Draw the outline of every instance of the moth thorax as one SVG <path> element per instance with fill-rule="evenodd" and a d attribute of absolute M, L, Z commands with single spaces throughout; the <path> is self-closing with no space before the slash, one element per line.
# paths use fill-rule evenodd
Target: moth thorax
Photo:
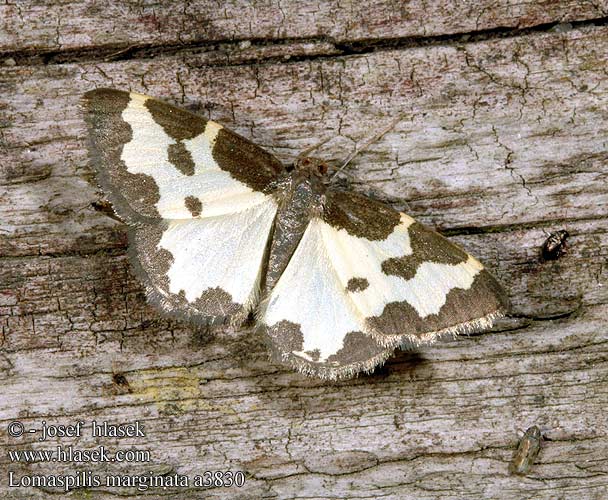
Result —
<path fill-rule="evenodd" d="M 322 160 L 314 158 L 308 157 L 302 157 L 295 160 L 294 165 L 294 169 L 312 174 L 317 176 L 322 177 L 326 175 L 328 171 L 328 167 L 327 163 Z"/>

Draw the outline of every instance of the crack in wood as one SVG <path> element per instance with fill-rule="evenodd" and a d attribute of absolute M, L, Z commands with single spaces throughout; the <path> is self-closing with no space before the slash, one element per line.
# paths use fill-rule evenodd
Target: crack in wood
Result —
<path fill-rule="evenodd" d="M 332 36 L 300 37 L 274 39 L 270 38 L 254 38 L 207 41 L 203 40 L 186 42 L 177 44 L 155 44 L 151 43 L 140 45 L 109 45 L 105 47 L 79 48 L 63 50 L 43 50 L 27 49 L 19 51 L 0 51 L 0 59 L 13 59 L 18 66 L 33 65 L 56 65 L 80 63 L 123 61 L 134 59 L 143 60 L 161 56 L 182 55 L 193 52 L 208 51 L 216 51 L 228 53 L 239 53 L 243 42 L 249 42 L 253 48 L 276 46 L 288 47 L 297 44 L 312 44 L 327 45 L 327 53 L 313 54 L 290 54 L 289 63 L 366 54 L 378 51 L 404 50 L 432 46 L 457 46 L 500 38 L 509 38 L 550 32 L 561 23 L 550 22 L 524 28 L 511 28 L 499 27 L 452 34 L 424 36 L 408 36 L 395 38 L 365 39 L 353 41 L 341 41 Z M 283 55 L 266 57 L 262 55 L 242 62 L 218 62 L 210 65 L 224 66 L 243 65 L 254 65 L 285 61 Z M 608 16 L 570 22 L 572 29 L 582 29 L 588 27 L 608 26 Z"/>

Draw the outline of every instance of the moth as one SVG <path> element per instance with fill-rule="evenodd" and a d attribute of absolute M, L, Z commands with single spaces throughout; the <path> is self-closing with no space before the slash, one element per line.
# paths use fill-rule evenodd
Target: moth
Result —
<path fill-rule="evenodd" d="M 197 323 L 227 322 L 239 326 L 253 313 L 276 359 L 305 374 L 333 380 L 351 377 L 362 371 L 369 372 L 391 355 L 395 348 L 429 344 L 441 337 L 486 329 L 508 309 L 504 291 L 480 262 L 456 245 L 402 213 L 362 195 L 329 186 L 325 166 L 315 159 L 301 157 L 288 168 L 266 151 L 215 122 L 146 95 L 109 89 L 97 89 L 84 94 L 83 103 L 89 135 L 90 157 L 105 195 L 128 226 L 130 254 L 134 269 L 145 286 L 148 300 L 170 315 Z"/>
<path fill-rule="evenodd" d="M 553 233 L 551 233 L 544 243 L 541 249 L 541 260 L 545 261 L 552 260 L 556 260 L 564 254 L 566 253 L 566 241 L 570 234 L 565 230 L 560 230 Z"/>
<path fill-rule="evenodd" d="M 539 454 L 541 446 L 542 435 L 538 426 L 533 426 L 527 429 L 519 443 L 518 448 L 509 466 L 509 473 L 514 474 L 523 475 L 527 473 Z"/>

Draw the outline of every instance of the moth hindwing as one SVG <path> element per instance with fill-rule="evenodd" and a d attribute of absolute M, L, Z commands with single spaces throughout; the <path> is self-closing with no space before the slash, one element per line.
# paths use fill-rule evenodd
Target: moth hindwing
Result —
<path fill-rule="evenodd" d="M 89 132 L 91 157 L 100 184 L 119 215 L 129 226 L 130 253 L 136 272 L 145 285 L 148 298 L 167 313 L 196 322 L 229 321 L 239 325 L 255 310 L 259 327 L 264 331 L 275 357 L 302 372 L 328 379 L 346 378 L 362 371 L 370 371 L 389 357 L 395 347 L 431 343 L 442 335 L 469 332 L 489 327 L 507 308 L 506 296 L 492 276 L 473 257 L 443 237 L 393 209 L 361 195 L 329 189 L 317 161 L 301 161 L 289 172 L 272 155 L 217 123 L 144 95 L 102 88 L 85 94 L 84 105 Z"/>

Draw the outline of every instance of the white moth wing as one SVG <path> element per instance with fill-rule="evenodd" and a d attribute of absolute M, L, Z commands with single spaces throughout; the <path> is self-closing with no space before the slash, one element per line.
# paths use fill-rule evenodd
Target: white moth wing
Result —
<path fill-rule="evenodd" d="M 255 305 L 263 266 L 263 258 L 278 205 L 266 189 L 284 169 L 272 155 L 216 123 L 148 96 L 101 88 L 86 94 L 84 99 L 92 162 L 97 171 L 99 181 L 118 214 L 130 225 L 131 255 L 136 269 L 145 283 L 149 298 L 169 313 L 207 322 L 227 317 L 236 322 L 243 320 Z"/>
<path fill-rule="evenodd" d="M 260 275 L 263 259 L 276 209 L 276 205 L 272 199 L 242 211 L 214 217 L 209 217 L 199 220 L 187 219 L 170 221 L 157 247 L 168 250 L 173 256 L 174 260 L 167 274 L 170 293 L 179 293 L 183 289 L 186 299 L 191 302 L 197 299 L 206 289 L 221 288 L 228 292 L 235 302 L 250 305 L 253 299 L 252 295 L 254 290 L 259 288 Z M 253 290 L 247 284 L 254 283 Z"/>
<path fill-rule="evenodd" d="M 494 318 L 502 315 L 507 307 L 507 300 L 501 288 L 480 262 L 444 237 L 420 224 L 407 215 L 355 193 L 329 192 L 321 227 L 322 237 L 334 271 L 364 321 L 363 331 L 371 335 L 381 344 L 387 347 L 434 342 L 440 335 L 470 332 L 490 327 Z"/>
<path fill-rule="evenodd" d="M 323 230 L 324 223 L 319 219 L 313 219 L 306 229 L 299 244 L 283 274 L 262 306 L 258 321 L 265 326 L 275 352 L 282 361 L 290 364 L 305 373 L 313 374 L 330 379 L 348 377 L 360 371 L 369 371 L 388 358 L 392 351 L 381 346 L 368 335 L 362 333 L 365 327 L 365 319 L 347 293 L 333 264 Z"/>
<path fill-rule="evenodd" d="M 315 219 L 308 226 L 287 268 L 270 295 L 264 317 L 265 324 L 272 326 L 283 320 L 301 325 L 304 338 L 303 349 L 297 353 L 303 357 L 311 357 L 305 353 L 319 350 L 319 360 L 323 361 L 342 348 L 344 336 L 348 331 L 360 331 L 364 326 L 364 319 L 356 308 L 354 304 L 344 292 L 344 288 L 335 272 L 321 233 L 321 220 Z"/>
<path fill-rule="evenodd" d="M 382 263 L 388 259 L 413 255 L 408 228 L 415 221 L 405 214 L 401 214 L 401 222 L 386 240 L 372 241 L 351 235 L 344 229 L 336 229 L 328 224 L 321 224 L 322 238 L 325 243 L 330 261 L 342 286 L 346 289 L 350 280 L 364 279 L 368 282 L 364 289 L 354 290 L 351 296 L 357 310 L 364 318 L 379 315 L 387 303 L 407 300 L 415 309 L 422 318 L 437 313 L 445 303 L 447 294 L 453 287 L 469 288 L 475 276 L 483 267 L 480 263 L 470 256 L 463 262 L 456 264 L 448 264 L 429 262 L 423 262 L 413 277 L 407 280 L 399 276 L 387 275 L 382 269 Z"/>
<path fill-rule="evenodd" d="M 410 217 L 360 195 L 330 191 L 321 217 L 312 219 L 289 263 L 265 302 L 260 315 L 260 323 L 265 326 L 272 343 L 283 359 L 302 371 L 328 378 L 337 378 L 374 367 L 385 359 L 396 346 L 415 345 L 432 342 L 442 335 L 475 331 L 491 326 L 493 319 L 502 315 L 507 306 L 506 296 L 497 283 L 478 261 L 442 236 L 426 228 Z M 352 357 L 352 351 L 359 351 L 356 359 Z"/>
<path fill-rule="evenodd" d="M 167 312 L 206 322 L 227 319 L 236 323 L 243 321 L 257 302 L 266 248 L 277 208 L 276 203 L 271 198 L 245 210 L 213 217 L 167 220 L 158 225 L 148 225 L 131 229 L 131 244 L 136 250 L 138 267 L 144 279 L 150 300 L 159 305 Z"/>
<path fill-rule="evenodd" d="M 216 122 L 208 121 L 200 133 L 192 138 L 179 141 L 171 137 L 155 119 L 146 104 L 151 98 L 138 94 L 131 94 L 130 102 L 122 113 L 122 119 L 129 124 L 133 132 L 133 139 L 124 145 L 121 158 L 130 174 L 143 174 L 153 178 L 159 190 L 159 198 L 156 207 L 161 217 L 168 219 L 178 219 L 189 218 L 193 216 L 185 201 L 189 196 L 199 201 L 204 209 L 200 214 L 204 217 L 218 215 L 244 209 L 263 200 L 267 195 L 253 189 L 243 182 L 237 180 L 227 171 L 221 168 L 212 153 L 220 132 L 224 128 Z M 179 144 L 181 154 L 170 155 L 171 148 Z"/>

